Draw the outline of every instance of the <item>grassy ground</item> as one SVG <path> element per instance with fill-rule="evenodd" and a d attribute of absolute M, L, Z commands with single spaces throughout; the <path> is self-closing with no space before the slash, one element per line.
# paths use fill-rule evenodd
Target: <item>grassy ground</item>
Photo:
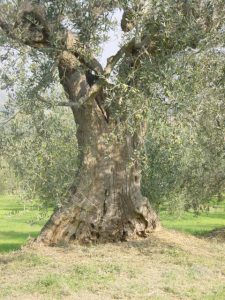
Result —
<path fill-rule="evenodd" d="M 188 212 L 183 213 L 180 217 L 178 217 L 171 215 L 166 212 L 161 212 L 160 216 L 162 224 L 165 228 L 173 229 L 189 233 L 198 236 L 202 235 L 206 235 L 213 230 L 221 228 L 225 228 L 225 203 L 221 203 L 220 206 L 211 207 L 209 212 L 204 212 L 197 216 L 194 213 Z"/>
<path fill-rule="evenodd" d="M 163 229 L 154 233 L 147 239 L 112 244 L 87 246 L 73 245 L 55 248 L 42 247 L 38 245 L 27 246 L 20 250 L 14 252 L 2 253 L 17 248 L 26 242 L 28 236 L 36 236 L 40 229 L 42 224 L 30 225 L 36 218 L 36 211 L 26 211 L 14 197 L 5 196 L 0 198 L 0 253 L 0 293 L 0 298 L 5 300 L 18 299 L 24 300 L 41 299 L 105 300 L 109 299 L 158 300 L 186 300 L 190 299 L 203 300 L 225 300 L 225 240 L 221 241 L 209 238 L 198 238 L 192 235 L 168 229 Z M 199 234 L 205 233 L 212 229 L 225 226 L 225 212 L 213 210 L 209 215 L 204 214 L 197 218 L 190 214 L 186 214 L 180 219 L 174 220 L 174 218 L 164 213 L 162 215 L 162 223 L 168 227 Z M 221 234 L 225 237 L 225 231 Z"/>
<path fill-rule="evenodd" d="M 5 254 L 0 254 L 0 299 L 19 299 L 23 300 L 46 299 L 101 300 L 113 299 L 154 300 L 186 300 L 190 299 L 203 300 L 225 300 L 225 244 L 197 238 L 187 234 L 166 230 L 162 230 L 152 234 L 150 238 L 142 240 L 135 240 L 124 243 L 88 246 L 72 245 L 68 247 L 50 248 L 38 246 L 28 246 L 21 251 Z"/>
<path fill-rule="evenodd" d="M 35 210 L 31 210 L 29 206 L 24 207 L 19 198 L 14 196 L 0 196 L 0 252 L 5 252 L 18 249 L 26 242 L 29 237 L 34 237 L 39 233 L 40 229 L 44 222 L 44 220 L 38 222 L 37 218 L 38 212 Z"/>

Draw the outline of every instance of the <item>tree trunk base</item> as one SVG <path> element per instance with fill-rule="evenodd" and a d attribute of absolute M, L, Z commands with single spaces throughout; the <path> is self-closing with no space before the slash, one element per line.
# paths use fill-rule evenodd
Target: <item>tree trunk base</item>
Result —
<path fill-rule="evenodd" d="M 131 207 L 119 207 L 112 209 L 112 207 L 106 211 L 105 207 L 100 211 L 94 205 L 91 210 L 89 206 L 71 204 L 65 208 L 58 209 L 51 217 L 36 240 L 36 242 L 49 246 L 72 243 L 76 241 L 82 244 L 95 243 L 102 243 L 124 241 L 137 237 L 145 238 L 154 230 L 159 227 L 159 223 L 157 215 L 150 207 L 147 201 L 141 205 L 142 206 L 131 209 Z"/>

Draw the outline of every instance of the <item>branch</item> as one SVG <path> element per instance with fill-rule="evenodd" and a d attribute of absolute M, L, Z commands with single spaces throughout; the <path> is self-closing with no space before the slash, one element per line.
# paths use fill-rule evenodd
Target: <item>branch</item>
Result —
<path fill-rule="evenodd" d="M 38 100 L 50 106 L 54 106 L 69 107 L 78 109 L 80 107 L 91 99 L 95 98 L 97 94 L 101 91 L 102 88 L 106 81 L 101 79 L 92 86 L 89 90 L 87 95 L 83 97 L 82 97 L 76 102 L 71 101 L 65 102 L 59 102 L 53 103 L 49 101 L 48 101 L 43 97 L 40 95 L 36 95 L 37 99 Z"/>
<path fill-rule="evenodd" d="M 55 103 L 47 100 L 42 96 L 38 94 L 37 93 L 36 98 L 37 100 L 49 106 L 50 107 L 59 106 L 70 107 L 74 106 L 75 102 L 69 101 L 71 102 L 57 102 Z"/>
<path fill-rule="evenodd" d="M 22 45 L 24 45 L 29 46 L 33 48 L 40 49 L 49 45 L 48 41 L 47 40 L 45 45 L 41 43 L 35 42 L 31 42 L 31 40 L 24 40 L 18 37 L 18 33 L 17 35 L 15 31 L 14 33 L 14 28 L 10 25 L 4 21 L 0 18 L 0 29 L 5 33 L 7 37 Z"/>
<path fill-rule="evenodd" d="M 64 47 L 48 47 L 50 46 L 48 41 L 45 41 L 45 44 L 41 43 L 33 42 L 30 40 L 25 41 L 19 38 L 18 37 L 13 31 L 13 27 L 8 24 L 0 18 L 0 27 L 7 36 L 12 39 L 21 44 L 25 45 L 42 50 L 52 50 L 56 52 L 61 51 L 67 51 L 74 55 L 79 61 L 80 63 L 84 65 L 89 69 L 93 71 L 98 75 L 102 75 L 103 73 L 103 69 L 100 63 L 94 58 L 88 58 L 88 51 L 84 51 L 81 49 L 75 49 L 75 47 L 71 48 L 68 49 L 67 47 L 63 48 Z"/>
<path fill-rule="evenodd" d="M 120 50 L 113 56 L 108 59 L 107 64 L 104 70 L 101 65 L 97 60 L 93 58 L 89 58 L 88 51 L 81 46 L 83 45 L 79 45 L 79 40 L 76 40 L 76 38 L 71 32 L 67 32 L 66 49 L 60 49 L 52 48 L 52 50 L 57 51 L 67 51 L 71 53 L 84 65 L 90 69 L 96 72 L 96 74 L 100 76 L 100 78 L 89 90 L 88 94 L 80 99 L 76 102 L 71 101 L 67 102 L 56 103 L 55 105 L 60 106 L 74 107 L 78 108 L 85 103 L 90 99 L 95 97 L 107 83 L 107 79 L 111 74 L 115 67 L 119 61 L 124 55 L 132 53 L 133 50 L 138 49 L 134 38 L 126 44 L 122 46 Z M 48 49 L 50 45 L 48 40 L 43 41 L 46 43 L 39 45 L 31 41 L 23 41 L 17 38 L 16 33 L 13 33 L 13 28 L 11 27 L 5 22 L 0 19 L 0 28 L 11 38 L 19 42 L 32 47 L 36 48 L 40 47 L 40 50 Z M 38 100 L 43 102 L 51 106 L 55 104 L 47 101 L 39 95 Z M 32 12 L 32 8 L 29 7 L 29 12 Z M 41 19 L 42 22 L 46 22 L 44 21 Z"/>
<path fill-rule="evenodd" d="M 129 42 L 121 47 L 115 55 L 108 58 L 106 67 L 105 68 L 103 74 L 106 78 L 109 77 L 113 70 L 116 65 L 121 58 L 125 55 L 130 54 L 135 55 L 139 54 L 141 50 L 145 48 L 147 46 L 149 46 L 149 44 L 151 40 L 151 36 L 149 35 L 147 36 L 143 36 L 140 42 L 137 42 L 137 41 L 136 37 L 132 38 Z M 154 50 L 154 47 L 151 49 L 148 47 L 149 48 L 148 51 L 150 55 Z"/>
<path fill-rule="evenodd" d="M 81 52 L 77 51 L 79 50 L 75 50 L 70 52 L 80 61 L 80 63 L 84 65 L 89 69 L 93 71 L 98 75 L 102 75 L 103 73 L 103 69 L 100 63 L 95 58 L 87 59 L 85 55 Z"/>
<path fill-rule="evenodd" d="M 79 61 L 82 64 L 89 68 L 87 69 L 93 70 L 96 74 L 101 75 L 103 74 L 103 69 L 100 63 L 95 58 L 91 57 L 90 56 L 90 49 L 89 49 L 79 41 L 78 37 L 75 36 L 71 31 L 67 31 L 66 34 L 66 39 L 65 41 L 66 49 L 62 49 L 69 52 L 75 56 Z"/>
<path fill-rule="evenodd" d="M 82 64 L 94 71 L 98 75 L 102 75 L 108 77 L 111 73 L 117 63 L 122 57 L 126 52 L 131 52 L 135 45 L 135 39 L 133 39 L 125 45 L 121 47 L 117 54 L 109 58 L 107 65 L 104 71 L 100 63 L 94 58 L 88 58 L 88 49 L 82 49 L 82 44 L 79 48 L 79 42 L 73 34 L 69 31 L 67 31 L 66 44 L 66 49 L 58 49 L 54 48 L 53 51 L 68 51 L 74 55 L 80 62 Z M 0 28 L 5 32 L 7 36 L 23 44 L 28 45 L 35 48 L 47 48 L 50 46 L 48 41 L 46 39 L 44 44 L 38 45 L 37 43 L 33 43 L 29 38 L 29 41 L 23 41 L 16 36 L 13 32 L 13 28 L 7 23 L 0 19 Z M 44 19 L 44 18 L 38 9 L 38 6 L 33 6 L 30 4 L 27 9 L 25 6 L 24 10 L 25 12 L 34 13 L 40 23 L 44 25 L 44 29 L 48 28 Z M 40 18 L 41 15 L 41 20 Z"/>
<path fill-rule="evenodd" d="M 108 58 L 106 67 L 105 67 L 104 71 L 104 75 L 107 77 L 109 77 L 114 68 L 118 62 L 123 56 L 123 55 L 127 53 L 131 53 L 135 46 L 135 39 L 134 37 L 131 41 L 121 47 L 115 55 Z"/>

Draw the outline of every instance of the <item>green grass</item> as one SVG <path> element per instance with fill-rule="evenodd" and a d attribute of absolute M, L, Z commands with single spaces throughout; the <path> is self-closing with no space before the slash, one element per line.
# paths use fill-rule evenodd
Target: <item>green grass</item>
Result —
<path fill-rule="evenodd" d="M 225 205 L 224 203 L 218 208 L 213 208 L 211 207 L 208 213 L 204 212 L 199 215 L 195 215 L 194 213 L 190 212 L 185 212 L 180 216 L 172 215 L 164 211 L 160 213 L 160 217 L 162 225 L 167 228 L 189 233 L 195 235 L 204 235 L 210 232 L 215 229 L 224 228 L 225 226 Z"/>
<path fill-rule="evenodd" d="M 46 220 L 37 221 L 38 211 L 33 209 L 28 205 L 24 206 L 19 197 L 5 195 L 0 197 L 0 252 L 6 252 L 19 249 L 26 242 L 29 237 L 36 237 L 45 221 Z"/>
<path fill-rule="evenodd" d="M 24 206 L 19 197 L 6 195 L 4 196 L 0 196 L 0 252 L 7 252 L 18 249 L 26 242 L 29 237 L 36 237 L 46 220 L 37 221 L 37 217 L 39 212 L 27 204 Z M 164 211 L 160 213 L 162 225 L 167 228 L 185 232 L 195 235 L 203 235 L 215 229 L 225 227 L 225 203 L 222 203 L 219 208 L 211 208 L 209 213 L 203 213 L 197 216 L 194 213 L 188 212 L 183 213 L 181 217 L 171 215 Z"/>

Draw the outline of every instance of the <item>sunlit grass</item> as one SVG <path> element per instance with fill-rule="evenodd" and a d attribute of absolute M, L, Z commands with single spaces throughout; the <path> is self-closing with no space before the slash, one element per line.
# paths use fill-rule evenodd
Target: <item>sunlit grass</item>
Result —
<path fill-rule="evenodd" d="M 40 230 L 42 225 L 44 224 L 45 220 L 37 221 L 38 211 L 33 208 L 29 204 L 24 205 L 19 197 L 13 196 L 5 195 L 0 197 L 0 252 L 6 252 L 19 249 L 26 242 L 29 237 L 36 237 Z"/>
<path fill-rule="evenodd" d="M 163 226 L 169 229 L 173 229 L 189 233 L 195 235 L 202 235 L 206 234 L 215 229 L 224 228 L 225 226 L 225 204 L 221 203 L 220 207 L 215 208 L 211 207 L 209 212 L 204 212 L 198 215 L 194 213 L 190 212 L 185 212 L 180 215 L 182 216 L 171 215 L 167 212 L 164 211 L 160 213 L 161 222 Z"/>

